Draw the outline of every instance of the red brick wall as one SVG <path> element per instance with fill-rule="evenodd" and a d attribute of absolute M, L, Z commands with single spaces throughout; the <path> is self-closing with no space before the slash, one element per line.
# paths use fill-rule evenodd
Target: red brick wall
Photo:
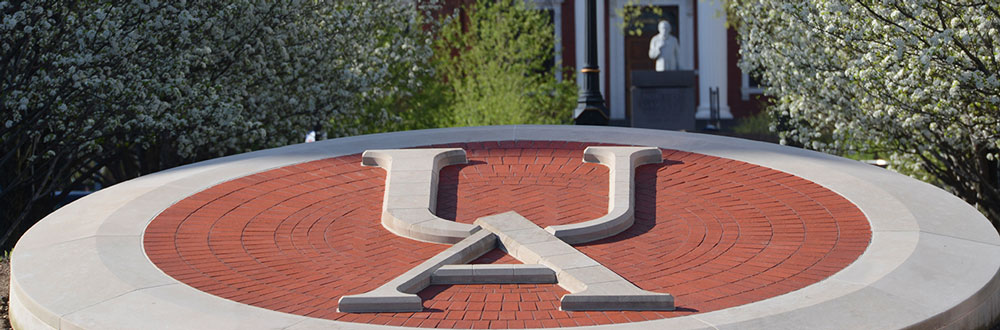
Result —
<path fill-rule="evenodd" d="M 561 28 L 562 38 L 561 42 L 562 52 L 562 63 L 564 67 L 567 67 L 575 71 L 576 64 L 575 41 L 575 17 L 574 13 L 575 7 L 575 0 L 564 0 L 561 6 L 561 11 L 562 15 L 561 20 Z"/>

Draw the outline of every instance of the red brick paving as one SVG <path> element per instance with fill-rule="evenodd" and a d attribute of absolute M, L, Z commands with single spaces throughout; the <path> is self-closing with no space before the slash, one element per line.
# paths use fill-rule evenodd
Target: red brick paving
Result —
<path fill-rule="evenodd" d="M 787 293 L 824 279 L 854 261 L 868 245 L 871 235 L 867 220 L 852 203 L 815 183 L 778 171 L 733 160 L 664 149 L 665 164 L 641 166 L 637 171 L 636 225 L 618 236 L 575 247 L 645 290 L 673 293 L 679 310 L 670 312 L 566 312 L 558 310 L 558 299 L 567 292 L 556 285 L 470 285 L 432 286 L 419 293 L 424 299 L 424 312 L 358 314 L 336 313 L 337 301 L 342 295 L 362 293 L 375 288 L 446 248 L 442 245 L 417 242 L 390 234 L 379 223 L 385 173 L 382 169 L 360 166 L 360 155 L 331 158 L 267 171 L 222 183 L 176 203 L 155 218 L 145 232 L 144 243 L 149 258 L 167 274 L 205 292 L 258 307 L 340 321 L 441 328 L 513 328 L 556 327 L 633 322 L 706 312 L 745 304 Z M 580 162 L 585 143 L 533 141 L 456 144 L 467 151 L 470 164 L 442 169 L 437 215 L 467 223 L 478 217 L 513 210 L 542 226 L 579 222 L 602 216 L 607 210 L 607 168 Z M 481 263 L 515 263 L 519 262 L 497 249 L 474 262 Z"/>

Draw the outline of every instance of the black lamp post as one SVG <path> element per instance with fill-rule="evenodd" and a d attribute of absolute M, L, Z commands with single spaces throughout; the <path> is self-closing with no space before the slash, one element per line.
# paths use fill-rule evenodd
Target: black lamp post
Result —
<path fill-rule="evenodd" d="M 584 65 L 580 72 L 583 76 L 583 83 L 580 89 L 577 107 L 574 111 L 574 123 L 578 125 L 607 125 L 609 121 L 609 110 L 605 107 L 603 97 L 600 92 L 599 77 L 600 70 L 598 65 L 597 48 L 596 0 L 586 0 L 586 28 L 585 43 L 586 53 Z"/>

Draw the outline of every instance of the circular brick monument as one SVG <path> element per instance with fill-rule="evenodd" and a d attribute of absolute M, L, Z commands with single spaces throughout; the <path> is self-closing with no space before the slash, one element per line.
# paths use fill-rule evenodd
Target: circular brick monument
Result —
<path fill-rule="evenodd" d="M 27 232 L 15 247 L 12 260 L 11 315 L 13 326 L 26 329 L 85 328 L 381 329 L 395 327 L 452 328 L 546 328 L 592 326 L 613 329 L 666 328 L 965 328 L 991 325 L 998 312 L 997 272 L 1000 267 L 1000 236 L 973 207 L 933 186 L 869 165 L 809 151 L 737 139 L 676 132 L 602 127 L 546 126 L 505 126 L 414 131 L 335 139 L 220 158 L 149 175 L 102 190 L 54 212 Z"/>

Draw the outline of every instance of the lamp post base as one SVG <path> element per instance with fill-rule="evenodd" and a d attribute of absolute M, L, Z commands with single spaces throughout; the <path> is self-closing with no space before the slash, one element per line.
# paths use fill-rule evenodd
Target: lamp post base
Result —
<path fill-rule="evenodd" d="M 574 111 L 574 124 L 579 125 L 608 125 L 609 121 L 606 108 L 601 105 L 589 105 L 581 103 Z"/>

